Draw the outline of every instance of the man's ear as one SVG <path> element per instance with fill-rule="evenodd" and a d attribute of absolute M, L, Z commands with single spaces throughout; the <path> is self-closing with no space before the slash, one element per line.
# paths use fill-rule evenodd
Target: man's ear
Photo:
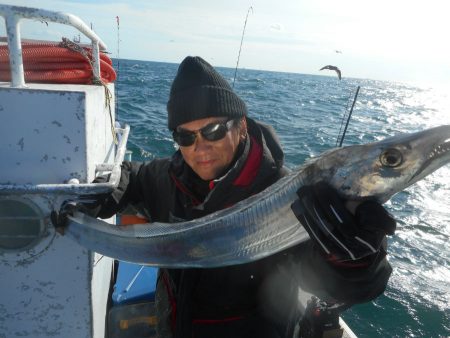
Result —
<path fill-rule="evenodd" d="M 245 117 L 241 120 L 240 125 L 240 140 L 243 141 L 246 139 L 247 135 L 247 122 Z"/>

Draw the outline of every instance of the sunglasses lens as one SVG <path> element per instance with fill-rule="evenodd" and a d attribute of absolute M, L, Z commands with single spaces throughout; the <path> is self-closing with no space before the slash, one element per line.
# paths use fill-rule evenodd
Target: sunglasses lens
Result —
<path fill-rule="evenodd" d="M 201 133 L 204 138 L 209 141 L 217 141 L 225 137 L 226 134 L 228 130 L 225 124 L 212 124 L 205 127 L 201 130 Z"/>
<path fill-rule="evenodd" d="M 195 141 L 196 135 L 195 133 L 183 132 L 174 131 L 173 133 L 173 137 L 176 143 L 181 146 L 191 146 Z"/>

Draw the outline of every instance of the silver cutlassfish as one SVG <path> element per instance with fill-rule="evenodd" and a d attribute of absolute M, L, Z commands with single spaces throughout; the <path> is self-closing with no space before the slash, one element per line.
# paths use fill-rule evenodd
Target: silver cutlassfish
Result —
<path fill-rule="evenodd" d="M 308 235 L 291 210 L 291 205 L 297 197 L 296 192 L 300 186 L 324 180 L 336 188 L 343 197 L 349 200 L 374 199 L 383 204 L 395 194 L 425 177 L 450 161 L 450 124 L 411 134 L 404 134 L 373 143 L 333 149 L 309 161 L 260 193 L 238 203 L 231 207 L 192 221 L 177 223 L 153 223 L 124 226 L 118 226 L 78 213 L 71 217 L 66 233 L 84 247 L 119 260 L 148 265 L 168 267 L 217 267 L 245 263 L 268 256 L 308 239 Z"/>

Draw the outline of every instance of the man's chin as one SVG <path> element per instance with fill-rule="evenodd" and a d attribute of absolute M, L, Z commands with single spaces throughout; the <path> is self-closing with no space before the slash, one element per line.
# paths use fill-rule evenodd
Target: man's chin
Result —
<path fill-rule="evenodd" d="M 199 164 L 195 170 L 194 170 L 198 176 L 204 180 L 211 180 L 215 179 L 220 171 L 212 164 L 214 163 L 205 163 L 203 164 Z"/>
<path fill-rule="evenodd" d="M 196 172 L 199 177 L 203 180 L 206 181 L 210 181 L 218 177 L 217 176 L 215 169 L 214 171 L 210 170 L 206 171 L 207 170 L 200 170 Z"/>

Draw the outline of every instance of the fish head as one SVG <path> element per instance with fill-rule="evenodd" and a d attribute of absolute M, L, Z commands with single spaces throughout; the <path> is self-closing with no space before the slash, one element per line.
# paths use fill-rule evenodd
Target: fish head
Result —
<path fill-rule="evenodd" d="M 420 180 L 450 162 L 450 125 L 442 126 L 410 134 L 404 134 L 388 138 L 378 142 L 335 149 L 321 157 L 315 162 L 315 167 L 321 174 L 315 176 L 326 181 L 338 190 L 344 198 L 351 200 L 373 199 L 383 203 L 390 199 L 393 195 Z"/>

